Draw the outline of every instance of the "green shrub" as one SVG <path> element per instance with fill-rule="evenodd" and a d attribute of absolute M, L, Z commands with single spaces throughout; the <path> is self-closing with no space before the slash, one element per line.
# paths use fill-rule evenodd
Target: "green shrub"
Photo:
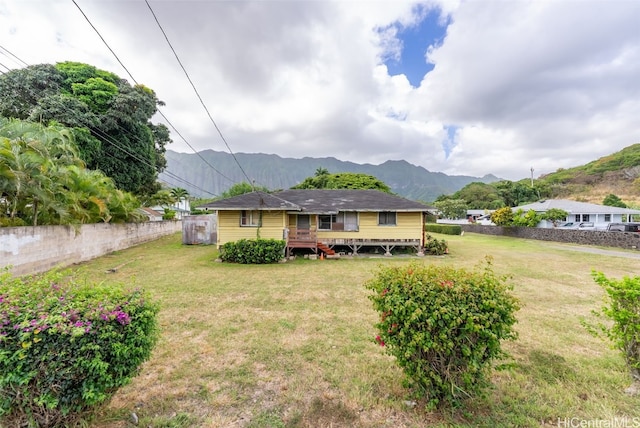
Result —
<path fill-rule="evenodd" d="M 614 347 L 622 352 L 634 382 L 640 382 L 640 276 L 632 277 L 624 277 L 620 280 L 608 279 L 603 273 L 593 271 L 592 275 L 595 282 L 605 289 L 607 299 L 606 304 L 598 311 L 593 312 L 595 316 L 608 318 L 612 323 L 600 323 L 595 326 L 585 324 L 591 333 L 595 335 L 603 335 L 613 342 Z"/>
<path fill-rule="evenodd" d="M 451 235 L 461 235 L 462 229 L 460 225 L 451 224 L 447 224 L 427 223 L 424 229 L 426 232 L 430 232 Z"/>
<path fill-rule="evenodd" d="M 228 262 L 246 264 L 264 264 L 277 262 L 283 258 L 286 242 L 282 240 L 268 239 L 258 239 L 252 240 L 242 239 L 240 240 L 223 244 L 220 249 L 220 257 L 223 261 Z"/>
<path fill-rule="evenodd" d="M 424 249 L 425 253 L 435 255 L 442 255 L 448 253 L 448 248 L 447 244 L 445 240 L 439 240 L 435 238 L 428 234 L 427 234 L 425 238 L 425 244 Z"/>
<path fill-rule="evenodd" d="M 174 220 L 176 216 L 176 211 L 168 208 L 165 208 L 162 217 L 163 220 Z"/>
<path fill-rule="evenodd" d="M 13 218 L 7 217 L 0 217 L 0 227 L 17 227 L 26 226 L 26 222 L 22 219 L 17 217 Z"/>
<path fill-rule="evenodd" d="M 516 335 L 512 327 L 516 321 L 514 314 L 518 307 L 518 302 L 509 292 L 511 287 L 506 284 L 506 278 L 494 275 L 489 257 L 485 266 L 472 271 L 440 266 L 426 266 L 415 263 L 407 265 L 380 268 L 375 277 L 364 285 L 374 293 L 369 296 L 375 309 L 381 314 L 380 321 L 376 326 L 379 333 L 375 341 L 395 357 L 406 376 L 407 384 L 417 396 L 426 398 L 428 408 L 432 409 L 441 404 L 459 405 L 466 398 L 482 392 L 488 381 L 488 376 L 493 360 L 507 356 L 500 347 L 503 339 L 514 339 Z"/>
<path fill-rule="evenodd" d="M 157 307 L 141 289 L 126 290 L 123 286 L 97 284 L 77 281 L 63 272 L 53 272 L 36 277 L 12 278 L 8 273 L 0 274 L 0 422 L 0 426 L 54 427 L 68 424 L 89 408 L 108 399 L 119 388 L 136 375 L 141 363 L 149 358 L 157 337 Z"/>
<path fill-rule="evenodd" d="M 532 227 L 536 227 L 544 218 L 534 210 L 531 209 L 525 213 L 523 209 L 519 209 L 514 213 L 513 220 L 513 225 L 515 226 Z"/>
<path fill-rule="evenodd" d="M 501 226 L 509 226 L 513 225 L 514 213 L 510 207 L 502 207 L 493 212 L 490 217 L 492 222 L 496 225 Z"/>

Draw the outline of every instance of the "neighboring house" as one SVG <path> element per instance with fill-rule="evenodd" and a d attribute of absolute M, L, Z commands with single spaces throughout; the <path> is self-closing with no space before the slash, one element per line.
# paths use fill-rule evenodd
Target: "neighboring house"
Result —
<path fill-rule="evenodd" d="M 187 198 L 183 198 L 175 203 L 170 205 L 169 204 L 165 205 L 158 205 L 151 207 L 151 209 L 159 212 L 164 213 L 166 208 L 167 209 L 171 210 L 176 212 L 175 219 L 178 220 L 182 220 L 186 216 L 191 215 L 190 202 Z"/>
<path fill-rule="evenodd" d="M 201 205 L 198 209 L 215 210 L 218 214 L 218 245 L 241 239 L 269 238 L 286 240 L 287 255 L 295 248 L 311 249 L 315 254 L 319 250 L 329 255 L 333 254 L 336 247 L 345 247 L 355 254 L 363 247 L 381 247 L 388 256 L 394 247 L 410 247 L 421 253 L 424 245 L 424 213 L 434 209 L 423 204 L 376 190 L 318 189 L 300 190 L 279 191 L 275 193 L 253 192 Z"/>
<path fill-rule="evenodd" d="M 466 218 L 462 219 L 437 219 L 436 222 L 442 224 L 463 224 L 476 223 L 486 225 L 492 224 L 490 218 L 491 213 L 496 210 L 480 209 L 469 209 L 466 213 Z"/>
<path fill-rule="evenodd" d="M 632 221 L 631 217 L 640 215 L 640 210 L 616 207 L 559 199 L 552 199 L 548 200 L 544 200 L 529 204 L 520 206 L 513 208 L 514 212 L 522 209 L 525 213 L 532 209 L 539 214 L 543 214 L 550 209 L 555 208 L 566 211 L 569 215 L 564 221 L 569 222 L 581 223 L 586 222 L 594 223 L 595 229 L 602 230 L 606 230 L 608 223 L 618 223 Z M 553 225 L 550 221 L 543 220 L 537 227 L 551 228 Z"/>
<path fill-rule="evenodd" d="M 143 207 L 139 209 L 141 210 L 141 212 L 148 217 L 149 221 L 162 221 L 163 219 L 163 213 L 148 207 Z"/>

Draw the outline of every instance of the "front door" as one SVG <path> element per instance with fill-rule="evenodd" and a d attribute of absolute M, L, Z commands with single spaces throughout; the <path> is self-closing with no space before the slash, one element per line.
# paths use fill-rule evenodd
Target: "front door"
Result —
<path fill-rule="evenodd" d="M 297 218 L 297 229 L 306 229 L 306 230 L 310 229 L 310 216 L 308 215 L 298 215 Z"/>

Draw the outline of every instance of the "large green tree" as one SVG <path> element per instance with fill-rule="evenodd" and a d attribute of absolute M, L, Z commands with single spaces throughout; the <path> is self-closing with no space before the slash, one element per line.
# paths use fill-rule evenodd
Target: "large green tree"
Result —
<path fill-rule="evenodd" d="M 57 122 L 71 128 L 80 156 L 89 169 L 98 169 L 113 179 L 118 188 L 140 194 L 153 194 L 160 188 L 156 182 L 157 174 L 166 167 L 165 147 L 170 141 L 169 132 L 165 125 L 151 123 L 151 119 L 161 104 L 152 90 L 142 85 L 133 86 L 116 75 L 87 64 L 72 62 L 64 62 L 53 65 L 37 65 L 11 71 L 0 76 L 0 115 L 11 118 L 28 119 L 46 124 Z"/>
<path fill-rule="evenodd" d="M 269 192 L 267 188 L 263 186 L 253 186 L 249 183 L 244 181 L 235 184 L 225 191 L 220 195 L 220 199 L 222 199 L 237 196 L 254 191 Z"/>
<path fill-rule="evenodd" d="M 367 174 L 359 173 L 352 173 L 348 172 L 329 174 L 327 170 L 323 168 L 318 168 L 314 176 L 307 178 L 297 185 L 292 187 L 292 189 L 370 189 L 379 190 L 387 193 L 391 193 L 391 189 L 387 184 L 375 177 Z"/>
<path fill-rule="evenodd" d="M 448 219 L 462 219 L 466 218 L 467 211 L 468 207 L 465 200 L 461 199 L 440 199 L 432 204 L 437 208 L 439 212 L 441 217 Z"/>
<path fill-rule="evenodd" d="M 469 209 L 495 209 L 505 205 L 505 204 L 495 187 L 489 184 L 478 182 L 472 182 L 453 194 L 451 199 L 461 199 L 465 201 Z"/>

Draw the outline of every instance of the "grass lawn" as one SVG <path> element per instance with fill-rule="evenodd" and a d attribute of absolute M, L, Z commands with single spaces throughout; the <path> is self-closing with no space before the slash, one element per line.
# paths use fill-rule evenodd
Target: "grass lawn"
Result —
<path fill-rule="evenodd" d="M 161 304 L 161 339 L 139 376 L 116 394 L 111 402 L 97 411 L 88 423 L 91 427 L 128 427 L 131 412 L 136 412 L 142 427 L 295 427 L 554 426 L 575 426 L 627 422 L 629 427 L 640 414 L 640 398 L 623 394 L 630 381 L 621 356 L 601 340 L 588 335 L 579 320 L 601 305 L 603 293 L 590 277 L 593 268 L 613 277 L 638 274 L 637 260 L 560 249 L 558 244 L 472 234 L 461 236 L 437 236 L 449 241 L 450 254 L 443 257 L 410 258 L 421 262 L 471 268 L 491 254 L 496 273 L 509 274 L 523 308 L 517 313 L 519 340 L 505 345 L 513 358 L 513 368 L 493 374 L 493 387 L 484 398 L 473 399 L 464 410 L 427 413 L 421 405 L 410 407 L 408 394 L 402 385 L 402 372 L 374 341 L 376 318 L 363 283 L 372 276 L 379 265 L 407 263 L 408 257 L 343 259 L 318 261 L 299 260 L 282 264 L 252 266 L 215 263 L 216 250 L 205 246 L 182 246 L 178 234 L 79 265 L 78 273 L 98 281 L 134 283 L 149 290 Z M 117 266 L 115 274 L 106 271 Z"/>

